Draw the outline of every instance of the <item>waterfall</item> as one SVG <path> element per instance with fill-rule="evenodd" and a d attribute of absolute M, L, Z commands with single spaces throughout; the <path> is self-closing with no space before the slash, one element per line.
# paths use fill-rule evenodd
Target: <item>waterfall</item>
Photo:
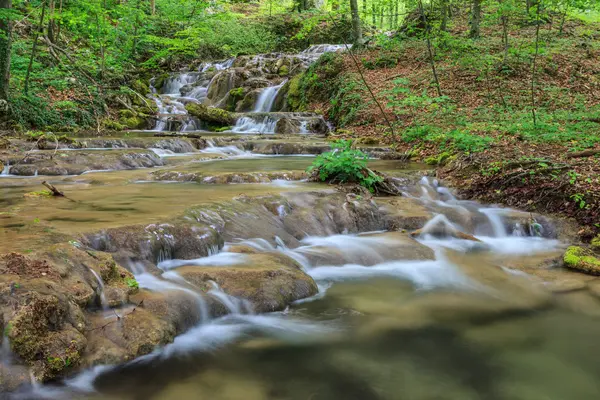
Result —
<path fill-rule="evenodd" d="M 0 175 L 3 176 L 9 176 L 10 174 L 10 169 L 11 167 L 9 162 L 7 162 L 2 171 Z"/>
<path fill-rule="evenodd" d="M 494 236 L 500 238 L 507 237 L 508 235 L 507 231 L 500 214 L 505 211 L 498 208 L 481 208 L 479 211 L 487 217 L 493 230 Z"/>
<path fill-rule="evenodd" d="M 221 289 L 217 283 L 211 280 L 209 282 L 213 288 L 207 292 L 207 293 L 216 299 L 223 304 L 231 314 L 244 314 L 244 308 L 248 309 L 249 305 L 245 304 L 244 301 L 233 296 L 228 295 Z"/>
<path fill-rule="evenodd" d="M 239 118 L 232 130 L 232 132 L 239 133 L 259 133 L 274 134 L 277 122 L 278 121 L 268 116 L 264 116 L 260 121 L 252 117 L 245 117 Z"/>
<path fill-rule="evenodd" d="M 270 112 L 276 99 L 278 94 L 281 89 L 285 84 L 288 81 L 286 80 L 278 85 L 265 88 L 260 95 L 254 108 L 254 112 Z"/>
<path fill-rule="evenodd" d="M 104 291 L 104 284 L 102 278 L 98 275 L 96 271 L 91 268 L 89 268 L 89 269 L 96 279 L 96 280 L 98 284 L 97 293 L 100 299 L 101 303 L 102 309 L 106 311 L 110 308 L 106 299 Z"/>

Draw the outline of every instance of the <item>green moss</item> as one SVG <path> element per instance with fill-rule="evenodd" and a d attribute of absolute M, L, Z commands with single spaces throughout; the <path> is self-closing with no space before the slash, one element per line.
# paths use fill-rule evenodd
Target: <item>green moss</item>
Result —
<path fill-rule="evenodd" d="M 288 76 L 289 74 L 289 67 L 286 65 L 282 65 L 279 69 L 278 74 L 281 76 Z"/>
<path fill-rule="evenodd" d="M 118 122 L 107 118 L 102 121 L 102 125 L 105 129 L 109 130 L 120 131 L 126 129 L 126 126 Z"/>
<path fill-rule="evenodd" d="M 448 152 L 443 152 L 443 153 L 433 156 L 429 157 L 424 160 L 426 164 L 431 165 L 443 165 L 452 157 L 450 153 Z"/>
<path fill-rule="evenodd" d="M 213 107 L 208 107 L 202 104 L 190 103 L 186 105 L 186 109 L 189 114 L 196 117 L 202 121 L 215 125 L 222 127 L 223 126 L 232 126 L 235 122 L 235 116 L 231 112 L 221 109 Z"/>
<path fill-rule="evenodd" d="M 150 91 L 149 87 L 146 83 L 141 80 L 138 79 L 132 83 L 132 88 L 139 93 L 145 96 L 146 95 L 150 93 Z"/>
<path fill-rule="evenodd" d="M 563 258 L 566 267 L 580 271 L 589 274 L 596 275 L 600 275 L 600 259 L 594 257 L 591 251 L 582 247 L 576 246 L 570 246 L 567 250 Z"/>
<path fill-rule="evenodd" d="M 146 124 L 146 120 L 143 118 L 139 116 L 131 116 L 133 117 L 122 118 L 118 121 L 128 129 L 143 129 Z"/>
<path fill-rule="evenodd" d="M 302 100 L 301 85 L 304 73 L 296 76 L 289 81 L 287 100 L 289 108 L 293 111 L 303 111 L 304 109 Z"/>
<path fill-rule="evenodd" d="M 597 235 L 591 242 L 591 248 L 596 251 L 600 251 L 600 235 Z"/>

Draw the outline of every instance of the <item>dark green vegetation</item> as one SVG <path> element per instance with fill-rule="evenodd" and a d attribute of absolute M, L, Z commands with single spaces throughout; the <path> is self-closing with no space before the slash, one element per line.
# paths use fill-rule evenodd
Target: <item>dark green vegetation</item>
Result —
<path fill-rule="evenodd" d="M 307 172 L 313 172 L 315 177 L 322 181 L 327 181 L 333 183 L 357 183 L 374 193 L 376 184 L 382 182 L 382 178 L 367 168 L 368 155 L 359 150 L 352 149 L 352 140 L 342 140 L 332 144 L 332 151 L 319 155 Z"/>

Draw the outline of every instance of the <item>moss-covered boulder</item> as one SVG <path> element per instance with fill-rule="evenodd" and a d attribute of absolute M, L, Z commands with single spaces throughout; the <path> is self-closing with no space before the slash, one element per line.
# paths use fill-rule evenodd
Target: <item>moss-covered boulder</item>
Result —
<path fill-rule="evenodd" d="M 213 107 L 209 107 L 205 105 L 201 104 L 194 103 L 190 103 L 186 105 L 186 109 L 190 115 L 194 116 L 200 120 L 208 123 L 212 125 L 223 126 L 230 126 L 235 124 L 236 119 L 235 115 L 228 111 L 221 109 Z"/>
<path fill-rule="evenodd" d="M 597 235 L 591 242 L 591 247 L 594 251 L 599 252 L 600 252 L 600 235 Z"/>
<path fill-rule="evenodd" d="M 293 301 L 311 296 L 318 292 L 317 286 L 311 277 L 304 273 L 299 265 L 293 260 L 279 253 L 264 253 L 260 254 L 244 254 L 245 262 L 227 267 L 219 266 L 185 266 L 177 269 L 178 273 L 187 280 L 195 285 L 209 289 L 210 287 L 209 281 L 214 281 L 228 294 L 249 301 L 256 312 L 269 312 L 282 310 Z"/>
<path fill-rule="evenodd" d="M 594 256 L 592 251 L 579 246 L 570 246 L 567 250 L 563 258 L 565 266 L 572 269 L 585 273 L 593 275 L 600 275 L 600 259 Z"/>
<path fill-rule="evenodd" d="M 242 101 L 250 90 L 249 88 L 239 87 L 241 88 L 232 89 L 229 93 L 229 97 L 228 95 L 226 109 L 229 111 L 236 111 L 238 103 Z"/>

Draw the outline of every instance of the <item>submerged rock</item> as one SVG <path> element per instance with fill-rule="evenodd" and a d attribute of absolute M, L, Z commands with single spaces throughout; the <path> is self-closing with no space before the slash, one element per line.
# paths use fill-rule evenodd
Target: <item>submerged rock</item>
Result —
<path fill-rule="evenodd" d="M 600 259 L 594 256 L 594 255 L 590 250 L 577 246 L 570 246 L 567 250 L 563 258 L 566 267 L 588 274 L 595 275 L 600 275 Z"/>

